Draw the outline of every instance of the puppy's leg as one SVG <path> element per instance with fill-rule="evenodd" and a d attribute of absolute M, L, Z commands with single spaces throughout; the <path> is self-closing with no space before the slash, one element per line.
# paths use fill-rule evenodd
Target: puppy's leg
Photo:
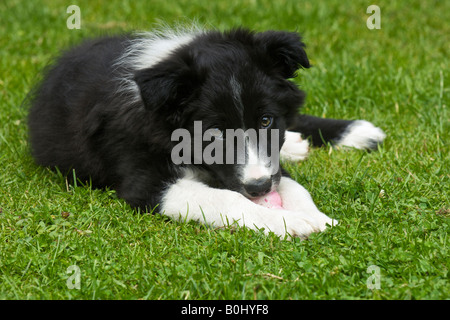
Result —
<path fill-rule="evenodd" d="M 280 159 L 284 161 L 298 161 L 306 159 L 307 155 L 309 151 L 309 144 L 308 140 L 302 139 L 301 134 L 297 132 L 287 131 L 285 133 L 285 140 L 282 147 L 280 151 Z"/>
<path fill-rule="evenodd" d="M 310 136 L 313 146 L 319 146 L 329 142 L 335 145 L 353 147 L 359 149 L 376 149 L 378 144 L 382 143 L 386 136 L 384 132 L 380 128 L 376 127 L 370 122 L 362 120 L 352 120 L 327 119 L 306 115 L 298 115 L 294 120 L 292 125 L 288 129 L 292 131 L 299 132 L 306 138 Z"/>
<path fill-rule="evenodd" d="M 309 220 L 322 232 L 327 226 L 327 224 L 331 226 L 337 225 L 337 221 L 328 217 L 324 213 L 320 212 L 314 203 L 308 191 L 298 183 L 289 177 L 282 177 L 279 185 L 277 189 L 282 200 L 282 204 L 284 208 L 290 211 L 295 211 L 309 217 Z"/>
<path fill-rule="evenodd" d="M 347 147 L 352 147 L 358 149 L 364 149 L 373 150 L 377 149 L 378 144 L 382 143 L 386 136 L 386 135 L 380 128 L 376 127 L 371 123 L 367 121 L 363 120 L 356 120 L 351 123 L 341 135 L 339 139 L 336 141 L 336 145 Z"/>
<path fill-rule="evenodd" d="M 265 233 L 272 232 L 282 237 L 288 235 L 302 237 L 306 237 L 313 232 L 319 231 L 321 226 L 315 219 L 310 219 L 310 216 L 301 212 L 295 212 L 287 210 L 271 209 L 255 204 L 239 193 L 228 190 L 212 188 L 196 180 L 192 177 L 185 176 L 169 187 L 162 198 L 160 212 L 176 220 L 185 221 L 194 220 L 215 227 L 220 227 L 229 226 L 235 223 L 240 226 L 244 226 L 255 230 L 264 228 Z"/>

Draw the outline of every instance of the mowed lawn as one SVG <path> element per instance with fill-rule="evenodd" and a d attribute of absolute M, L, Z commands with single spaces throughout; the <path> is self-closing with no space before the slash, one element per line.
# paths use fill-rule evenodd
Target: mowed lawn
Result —
<path fill-rule="evenodd" d="M 449 1 L 364 1 L 232 0 L 78 1 L 9 0 L 0 2 L 0 299 L 450 299 L 449 266 L 449 177 L 449 69 L 450 46 Z M 313 68 L 301 71 L 294 81 L 308 93 L 304 113 L 331 118 L 365 119 L 382 128 L 388 134 L 385 143 L 375 152 L 337 150 L 329 146 L 312 150 L 307 161 L 284 165 L 294 178 L 309 190 L 319 209 L 340 222 L 338 226 L 303 240 L 285 241 L 275 236 L 242 229 L 212 229 L 193 223 L 176 223 L 157 214 L 136 213 L 111 190 L 97 190 L 81 184 L 68 185 L 64 177 L 34 164 L 29 152 L 26 118 L 28 106 L 24 101 L 29 91 L 41 78 L 41 71 L 59 51 L 92 36 L 149 29 L 162 21 L 170 25 L 194 21 L 209 28 L 224 29 L 241 25 L 260 31 L 270 29 L 302 32 Z M 371 14 L 365 11 L 371 3 L 381 8 L 381 29 L 369 29 L 365 23 Z M 65 11 L 73 3 L 81 9 L 81 29 L 68 29 L 66 23 L 71 14 Z"/>

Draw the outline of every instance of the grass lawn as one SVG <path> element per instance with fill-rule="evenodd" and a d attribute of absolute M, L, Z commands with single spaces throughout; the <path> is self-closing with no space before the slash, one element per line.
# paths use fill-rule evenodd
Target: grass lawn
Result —
<path fill-rule="evenodd" d="M 219 1 L 201 0 L 103 1 L 6 0 L 0 4 L 0 299 L 450 299 L 449 266 L 450 167 L 449 134 L 449 1 L 361 1 L 235 0 Z M 176 223 L 159 215 L 137 214 L 112 191 L 97 190 L 81 185 L 68 186 L 64 177 L 35 165 L 29 153 L 26 122 L 27 108 L 22 102 L 30 89 L 40 78 L 41 69 L 62 49 L 94 35 L 149 28 L 161 19 L 170 24 L 191 19 L 219 29 L 242 25 L 258 30 L 274 29 L 297 30 L 303 33 L 313 68 L 302 71 L 295 80 L 308 94 L 304 112 L 318 116 L 369 120 L 385 130 L 388 138 L 378 152 L 346 151 L 325 147 L 312 150 L 308 161 L 285 164 L 293 177 L 310 191 L 318 207 L 330 216 L 341 221 L 338 226 L 304 240 L 284 241 L 274 236 L 246 230 L 215 230 L 192 223 Z M 371 3 L 381 7 L 381 29 L 368 30 L 366 9 Z M 66 8 L 75 3 L 81 8 L 81 30 L 68 29 Z M 80 289 L 73 288 L 75 274 L 79 276 Z M 76 266 L 75 273 L 68 272 L 69 266 Z"/>

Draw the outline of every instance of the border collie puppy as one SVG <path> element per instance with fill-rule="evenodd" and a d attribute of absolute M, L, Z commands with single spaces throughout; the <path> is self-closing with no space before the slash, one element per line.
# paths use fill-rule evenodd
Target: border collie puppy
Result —
<path fill-rule="evenodd" d="M 102 38 L 88 41 L 66 52 L 48 69 L 44 80 L 35 91 L 29 117 L 29 129 L 32 154 L 39 165 L 54 167 L 65 173 L 75 170 L 77 179 L 90 180 L 95 187 L 110 186 L 133 207 L 148 211 L 153 209 L 176 220 L 194 220 L 216 227 L 237 225 L 285 236 L 307 237 L 310 233 L 320 231 L 338 223 L 319 211 L 307 191 L 290 177 L 279 165 L 278 155 L 287 160 L 303 160 L 308 152 L 308 137 L 314 146 L 327 142 L 363 149 L 373 149 L 386 138 L 382 130 L 363 120 L 356 121 L 323 119 L 297 113 L 305 96 L 290 79 L 294 77 L 297 69 L 310 67 L 301 38 L 295 33 L 278 31 L 254 32 L 240 28 L 224 32 L 194 29 L 188 30 L 170 30 Z M 274 192 L 277 197 L 276 205 L 261 205 L 259 200 Z M 256 139 L 232 134 L 252 131 Z M 206 161 L 205 155 L 210 155 L 214 161 Z M 267 153 L 261 153 L 264 141 Z"/>

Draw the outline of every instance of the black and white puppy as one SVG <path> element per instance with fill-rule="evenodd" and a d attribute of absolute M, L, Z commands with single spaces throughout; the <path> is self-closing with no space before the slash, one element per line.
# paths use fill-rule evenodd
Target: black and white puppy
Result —
<path fill-rule="evenodd" d="M 48 69 L 44 80 L 35 92 L 29 118 L 30 141 L 33 156 L 39 165 L 54 167 L 66 173 L 74 169 L 78 179 L 90 180 L 95 187 L 110 186 L 133 207 L 157 212 L 182 221 L 195 220 L 218 228 L 234 224 L 277 234 L 304 237 L 338 223 L 318 210 L 309 193 L 279 166 L 278 155 L 287 160 L 302 160 L 308 152 L 308 137 L 314 146 L 326 142 L 363 149 L 373 149 L 386 137 L 383 131 L 364 120 L 353 121 L 326 119 L 298 114 L 305 96 L 290 79 L 301 66 L 307 69 L 310 65 L 299 35 L 291 32 L 269 31 L 258 33 L 243 29 L 234 29 L 226 32 L 208 31 L 193 28 L 189 30 L 168 30 L 90 40 L 66 52 Z M 251 201 L 275 190 L 281 198 L 282 209 L 262 206 Z M 226 149 L 231 140 L 238 142 L 230 133 L 239 131 L 256 131 L 256 144 L 245 137 L 241 148 Z M 174 148 L 178 148 L 182 135 L 173 135 L 176 131 L 204 138 L 199 142 L 193 138 L 183 144 L 191 148 L 183 149 L 174 160 Z M 209 153 L 216 161 L 204 161 L 201 157 L 214 142 L 215 150 Z M 272 147 L 263 157 L 259 151 L 263 140 Z"/>

